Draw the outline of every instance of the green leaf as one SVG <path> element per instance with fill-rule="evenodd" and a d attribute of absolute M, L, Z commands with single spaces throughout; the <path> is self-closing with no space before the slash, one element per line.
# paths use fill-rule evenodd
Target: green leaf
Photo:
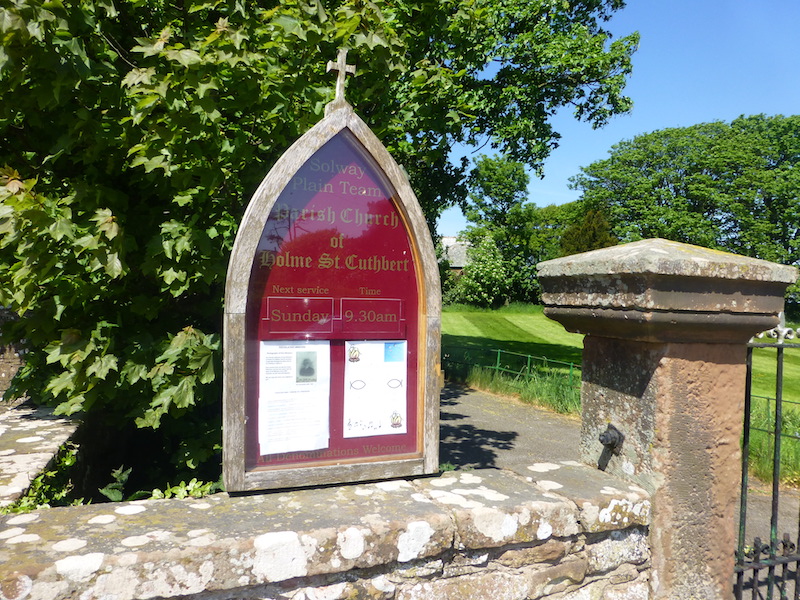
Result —
<path fill-rule="evenodd" d="M 85 396 L 81 393 L 76 395 L 71 395 L 66 402 L 63 402 L 56 407 L 54 413 L 57 415 L 65 415 L 69 416 L 81 412 L 84 408 L 86 400 Z"/>
<path fill-rule="evenodd" d="M 74 377 L 74 373 L 70 371 L 63 371 L 50 380 L 45 388 L 46 391 L 50 393 L 55 397 L 59 396 L 63 392 L 73 390 L 75 386 Z"/>
<path fill-rule="evenodd" d="M 148 372 L 147 377 L 149 379 L 153 382 L 154 387 L 160 386 L 168 377 L 174 373 L 175 369 L 174 365 L 169 363 L 158 363 Z"/>
<path fill-rule="evenodd" d="M 177 62 L 186 67 L 201 63 L 202 59 L 200 55 L 197 51 L 189 49 L 183 49 L 179 50 L 169 50 L 165 52 L 168 59 Z"/>
<path fill-rule="evenodd" d="M 119 233 L 119 227 L 116 218 L 110 210 L 106 208 L 96 209 L 94 216 L 90 219 L 95 222 L 99 231 L 103 232 L 109 240 L 114 239 Z"/>
<path fill-rule="evenodd" d="M 75 240 L 75 245 L 80 248 L 88 250 L 96 250 L 99 246 L 99 238 L 96 236 L 91 234 L 87 234 Z"/>
<path fill-rule="evenodd" d="M 213 353 L 211 349 L 202 345 L 195 350 L 188 366 L 197 373 L 200 383 L 205 384 L 209 383 L 214 380 L 215 376 L 214 370 Z"/>
<path fill-rule="evenodd" d="M 15 30 L 25 30 L 25 22 L 19 15 L 9 9 L 5 8 L 0 11 L 0 32 L 6 33 Z"/>
<path fill-rule="evenodd" d="M 105 272 L 112 278 L 117 278 L 121 276 L 124 272 L 123 266 L 118 254 L 114 252 L 115 253 L 109 253 L 104 267 Z"/>
<path fill-rule="evenodd" d="M 155 68 L 151 67 L 146 68 L 135 68 L 128 72 L 128 73 L 122 80 L 122 85 L 128 87 L 133 87 L 141 84 L 150 85 L 153 77 L 156 73 Z"/>
<path fill-rule="evenodd" d="M 113 470 L 111 474 L 114 481 L 106 486 L 98 490 L 101 493 L 113 502 L 118 502 L 122 501 L 124 487 L 132 471 L 132 467 L 124 471 L 124 466 L 121 466 L 117 469 Z"/>
<path fill-rule="evenodd" d="M 183 270 L 176 269 L 171 267 L 162 272 L 161 276 L 163 280 L 168 286 L 175 282 L 175 281 L 182 282 L 186 281 L 187 277 L 187 272 Z"/>
<path fill-rule="evenodd" d="M 131 164 L 132 167 L 144 166 L 146 172 L 149 173 L 157 169 L 163 169 L 164 171 L 168 171 L 168 162 L 166 156 L 160 154 L 152 157 L 139 156 L 134 159 Z"/>
<path fill-rule="evenodd" d="M 134 384 L 138 381 L 145 379 L 148 375 L 148 371 L 146 365 L 127 360 L 120 374 L 127 379 L 130 384 Z"/>
<path fill-rule="evenodd" d="M 139 45 L 133 47 L 130 51 L 141 53 L 145 57 L 153 56 L 159 54 L 163 49 L 163 42 L 154 41 L 143 38 L 135 38 Z"/>
<path fill-rule="evenodd" d="M 195 382 L 195 378 L 192 376 L 186 376 L 181 379 L 180 383 L 172 388 L 173 392 L 173 397 L 172 401 L 175 407 L 180 408 L 186 408 L 193 404 L 195 400 L 194 392 Z"/>
<path fill-rule="evenodd" d="M 299 20 L 291 16 L 283 14 L 277 17 L 273 22 L 284 30 L 286 34 L 293 35 L 304 41 L 308 39 L 304 30 Z"/>
<path fill-rule="evenodd" d="M 197 94 L 199 98 L 203 98 L 212 90 L 219 90 L 217 83 L 213 80 L 210 80 L 199 83 L 197 87 Z"/>
<path fill-rule="evenodd" d="M 118 369 L 117 357 L 113 355 L 107 354 L 100 357 L 97 357 L 94 362 L 90 365 L 86 371 L 87 375 L 94 375 L 101 379 L 105 379 L 110 371 L 117 371 Z"/>
<path fill-rule="evenodd" d="M 161 101 L 161 96 L 158 94 L 151 94 L 141 98 L 137 101 L 136 108 L 141 111 L 149 108 Z"/>
<path fill-rule="evenodd" d="M 99 492 L 105 496 L 112 502 L 121 502 L 123 499 L 123 495 L 122 490 L 112 487 L 113 484 L 109 484 L 111 485 L 98 489 Z"/>

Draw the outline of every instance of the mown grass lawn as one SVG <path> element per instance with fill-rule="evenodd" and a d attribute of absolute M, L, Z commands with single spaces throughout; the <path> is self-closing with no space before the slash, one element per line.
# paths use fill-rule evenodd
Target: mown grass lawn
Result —
<path fill-rule="evenodd" d="M 443 312 L 443 364 L 447 378 L 465 382 L 474 387 L 497 393 L 517 395 L 524 401 L 548 407 L 559 412 L 576 414 L 580 411 L 580 368 L 583 336 L 566 332 L 561 325 L 545 317 L 541 306 L 527 305 L 512 305 L 493 311 L 476 309 L 468 307 L 450 307 Z"/>
<path fill-rule="evenodd" d="M 775 376 L 777 350 L 773 348 L 755 348 L 753 354 L 753 394 L 775 398 L 776 381 Z M 783 393 L 784 401 L 792 403 L 800 403 L 800 348 L 785 348 L 784 353 L 784 376 Z"/>
<path fill-rule="evenodd" d="M 510 352 L 545 357 L 551 360 L 574 363 L 580 365 L 581 359 L 583 335 L 567 332 L 560 324 L 544 316 L 542 306 L 521 304 L 513 304 L 496 310 L 484 310 L 461 306 L 446 307 L 442 313 L 443 348 L 464 347 L 483 353 L 498 349 Z"/>

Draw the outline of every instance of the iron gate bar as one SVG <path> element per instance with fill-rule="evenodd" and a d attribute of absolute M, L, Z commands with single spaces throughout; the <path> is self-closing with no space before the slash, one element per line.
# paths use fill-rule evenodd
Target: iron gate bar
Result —
<path fill-rule="evenodd" d="M 746 374 L 744 408 L 744 424 L 742 442 L 742 468 L 740 502 L 739 533 L 737 553 L 735 596 L 736 600 L 742 600 L 742 593 L 744 589 L 745 555 L 746 524 L 748 477 L 750 426 L 750 421 L 752 378 L 752 359 L 753 351 L 752 346 L 748 346 L 746 360 Z"/>
<path fill-rule="evenodd" d="M 800 555 L 796 552 L 800 544 L 800 515 L 798 515 L 798 531 L 796 543 L 791 542 L 789 533 L 785 533 L 781 541 L 777 538 L 779 510 L 781 446 L 781 438 L 788 437 L 798 440 L 800 436 L 783 433 L 783 383 L 785 348 L 800 348 L 800 344 L 786 344 L 781 336 L 777 343 L 748 343 L 746 363 L 747 369 L 745 388 L 745 415 L 742 442 L 742 479 L 739 522 L 740 527 L 735 569 L 736 577 L 734 595 L 737 600 L 742 600 L 745 589 L 751 591 L 752 600 L 765 600 L 760 588 L 766 587 L 766 600 L 772 600 L 777 587 L 781 600 L 788 599 L 787 589 L 788 583 L 793 583 L 793 599 L 800 600 Z M 773 444 L 773 472 L 769 544 L 764 544 L 757 536 L 750 551 L 745 546 L 750 444 L 752 431 L 759 431 L 772 436 Z M 772 431 L 750 426 L 750 415 L 752 408 L 752 370 L 753 348 L 776 348 L 775 398 L 761 398 L 775 403 L 774 425 Z M 766 579 L 762 581 L 762 571 L 766 571 Z M 749 571 L 749 581 L 744 580 Z M 795 564 L 794 572 L 789 565 Z"/>
<path fill-rule="evenodd" d="M 777 352 L 776 375 L 776 388 L 775 425 L 773 437 L 773 464 L 772 487 L 772 499 L 770 529 L 769 556 L 771 561 L 776 558 L 777 544 L 777 537 L 780 483 L 781 435 L 783 419 L 782 394 L 783 366 L 783 347 L 778 347 Z M 767 600 L 771 600 L 773 594 L 775 569 L 774 563 L 768 570 L 767 593 Z"/>

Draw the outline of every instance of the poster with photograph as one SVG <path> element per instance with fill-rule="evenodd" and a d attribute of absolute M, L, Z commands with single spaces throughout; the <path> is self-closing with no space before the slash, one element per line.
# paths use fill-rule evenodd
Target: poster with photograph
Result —
<path fill-rule="evenodd" d="M 260 345 L 259 368 L 259 420 L 258 435 L 261 455 L 312 450 L 327 448 L 329 444 L 330 347 L 329 341 L 292 342 L 287 341 L 261 341 Z"/>
<path fill-rule="evenodd" d="M 400 434 L 407 433 L 407 357 L 406 340 L 399 341 L 371 341 L 345 342 L 345 351 L 344 430 L 343 437 L 348 438 Z"/>

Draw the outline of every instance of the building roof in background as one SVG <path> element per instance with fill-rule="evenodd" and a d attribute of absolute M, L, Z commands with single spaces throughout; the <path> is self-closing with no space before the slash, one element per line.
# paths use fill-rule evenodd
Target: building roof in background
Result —
<path fill-rule="evenodd" d="M 443 252 L 443 256 L 450 264 L 450 268 L 462 268 L 468 263 L 467 251 L 470 246 L 468 242 L 461 240 L 453 236 L 442 236 L 441 241 Z"/>

